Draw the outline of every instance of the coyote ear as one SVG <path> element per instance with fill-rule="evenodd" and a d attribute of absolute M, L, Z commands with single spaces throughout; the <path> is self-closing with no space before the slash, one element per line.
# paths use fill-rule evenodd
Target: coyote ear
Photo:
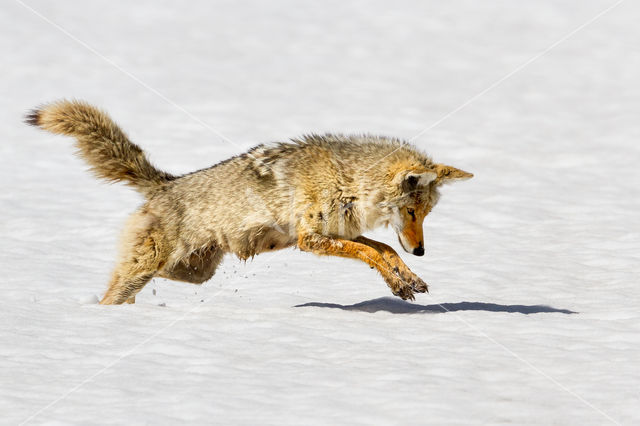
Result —
<path fill-rule="evenodd" d="M 437 175 L 435 172 L 429 171 L 418 173 L 411 171 L 405 171 L 397 174 L 395 178 L 394 177 L 394 182 L 400 186 L 403 192 L 407 193 L 414 191 L 419 187 L 425 186 L 436 179 Z"/>
<path fill-rule="evenodd" d="M 473 174 L 453 167 L 442 164 L 436 164 L 437 182 L 438 184 L 442 184 L 449 183 L 457 181 L 467 180 L 473 177 Z"/>

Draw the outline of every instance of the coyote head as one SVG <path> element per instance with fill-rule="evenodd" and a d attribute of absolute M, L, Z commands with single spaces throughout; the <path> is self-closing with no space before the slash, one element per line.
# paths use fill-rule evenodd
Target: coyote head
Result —
<path fill-rule="evenodd" d="M 438 188 L 443 184 L 459 180 L 465 180 L 470 178 L 474 175 L 447 165 L 438 164 L 428 169 L 420 167 L 400 171 L 396 173 L 392 180 L 395 196 L 390 205 L 391 209 L 389 222 L 397 233 L 399 241 L 405 251 L 418 256 L 424 255 L 425 249 L 423 234 L 423 221 L 438 201 L 439 197 Z"/>

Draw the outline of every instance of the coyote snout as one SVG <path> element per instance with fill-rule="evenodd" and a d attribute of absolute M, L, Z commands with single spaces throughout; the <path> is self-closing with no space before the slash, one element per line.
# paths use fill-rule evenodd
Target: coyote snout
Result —
<path fill-rule="evenodd" d="M 400 244 L 406 252 L 419 256 L 423 256 L 425 252 L 424 246 L 423 227 L 424 216 L 421 218 L 417 216 L 414 209 L 406 209 L 410 217 L 403 227 L 397 233 Z"/>
<path fill-rule="evenodd" d="M 407 245 L 403 241 L 402 235 L 399 235 L 398 240 L 403 248 L 407 253 L 410 253 L 417 256 L 423 256 L 425 253 L 424 244 L 421 240 L 416 247 L 415 245 L 413 248 L 407 248 Z"/>
<path fill-rule="evenodd" d="M 390 246 L 361 235 L 381 224 L 392 224 L 405 251 L 418 256 L 424 255 L 423 221 L 438 201 L 440 187 L 447 182 L 471 178 L 471 174 L 455 168 L 436 163 L 412 146 L 392 138 L 369 136 L 309 135 L 286 142 L 258 146 L 244 153 L 206 169 L 176 177 L 151 165 L 140 147 L 129 140 L 125 133 L 103 112 L 85 103 L 62 101 L 32 111 L 25 121 L 51 132 L 75 137 L 80 154 L 89 164 L 96 176 L 109 181 L 122 181 L 141 192 L 146 198 L 144 203 L 130 218 L 123 234 L 119 259 L 102 304 L 134 303 L 136 295 L 153 276 L 199 284 L 211 278 L 225 253 L 232 253 L 245 260 L 260 253 L 296 245 L 301 250 L 317 254 L 357 259 L 378 270 L 393 293 L 404 299 L 414 299 L 414 292 L 427 292 L 427 284 L 410 270 Z"/>

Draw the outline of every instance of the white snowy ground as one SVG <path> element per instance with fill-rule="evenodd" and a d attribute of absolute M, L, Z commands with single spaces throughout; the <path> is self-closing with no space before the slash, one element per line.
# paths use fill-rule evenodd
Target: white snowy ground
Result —
<path fill-rule="evenodd" d="M 83 1 L 5 0 L 0 8 L 0 212 L 0 421 L 4 424 L 177 424 L 185 421 L 218 424 L 467 424 L 471 423 L 638 424 L 640 420 L 640 124 L 639 2 L 624 1 L 559 44 L 555 43 L 611 6 L 615 1 L 289 2 L 233 2 Z M 160 167 L 178 174 L 207 166 L 260 142 L 282 140 L 309 131 L 373 132 L 411 139 L 425 129 L 413 142 L 440 160 L 476 173 L 474 180 L 445 188 L 440 203 L 426 221 L 427 254 L 423 259 L 404 254 L 406 262 L 430 284 L 431 292 L 410 303 L 394 299 L 377 273 L 354 261 L 316 257 L 293 249 L 260 256 L 246 264 L 228 257 L 213 279 L 201 287 L 156 279 L 143 290 L 134 306 L 103 307 L 91 302 L 103 293 L 114 259 L 118 233 L 125 218 L 142 200 L 125 186 L 99 184 L 73 154 L 72 141 L 23 126 L 22 114 L 34 105 L 64 97 L 85 99 L 107 109 Z M 372 235 L 399 248 L 390 229 Z"/>

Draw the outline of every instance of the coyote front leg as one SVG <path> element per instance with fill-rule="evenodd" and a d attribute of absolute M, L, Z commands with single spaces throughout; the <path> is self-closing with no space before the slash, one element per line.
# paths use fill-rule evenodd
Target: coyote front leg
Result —
<path fill-rule="evenodd" d="M 354 240 L 367 245 L 377 250 L 382 256 L 385 261 L 392 266 L 397 273 L 399 273 L 403 280 L 410 284 L 414 291 L 421 293 L 428 292 L 428 286 L 423 280 L 410 270 L 410 269 L 402 260 L 396 251 L 391 247 L 381 242 L 367 238 L 363 236 L 359 236 Z"/>
<path fill-rule="evenodd" d="M 311 233 L 307 234 L 303 234 L 298 237 L 298 246 L 301 250 L 312 252 L 319 255 L 330 255 L 348 258 L 359 259 L 378 270 L 390 288 L 394 295 L 398 296 L 405 300 L 408 299 L 415 300 L 411 285 L 404 281 L 399 274 L 395 272 L 392 266 L 388 264 L 378 250 L 368 245 L 359 242 L 325 236 L 320 234 Z"/>

